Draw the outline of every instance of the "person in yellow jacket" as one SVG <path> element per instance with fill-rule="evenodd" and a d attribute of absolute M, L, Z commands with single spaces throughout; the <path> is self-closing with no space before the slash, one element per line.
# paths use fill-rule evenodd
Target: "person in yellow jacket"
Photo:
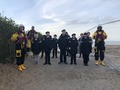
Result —
<path fill-rule="evenodd" d="M 24 28 L 26 28 L 22 25 L 20 25 L 18 29 L 18 32 L 14 33 L 11 38 L 11 40 L 15 42 L 15 46 L 16 58 L 16 62 L 18 66 L 18 70 L 21 71 L 25 70 L 26 68 L 24 65 L 25 56 L 26 52 L 26 48 L 27 38 L 26 37 Z"/>
<path fill-rule="evenodd" d="M 94 33 L 92 37 L 94 40 L 95 38 L 95 48 L 94 46 L 95 54 L 95 60 L 96 60 L 95 64 L 98 65 L 99 63 L 98 59 L 99 60 L 100 57 L 100 64 L 104 66 L 105 66 L 104 60 L 105 54 L 104 56 L 105 48 L 105 39 L 107 39 L 107 35 L 105 31 L 103 29 L 102 31 L 102 26 L 98 26 L 96 31 Z"/>

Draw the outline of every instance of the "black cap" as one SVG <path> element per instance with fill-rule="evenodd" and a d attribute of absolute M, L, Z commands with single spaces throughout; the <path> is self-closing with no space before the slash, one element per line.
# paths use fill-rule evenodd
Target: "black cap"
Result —
<path fill-rule="evenodd" d="M 46 34 L 51 32 L 47 31 Z"/>
<path fill-rule="evenodd" d="M 62 32 L 65 32 L 67 30 L 63 29 Z"/>
<path fill-rule="evenodd" d="M 89 34 L 85 32 L 84 35 L 85 35 Z"/>
<path fill-rule="evenodd" d="M 54 36 L 57 36 L 55 33 Z"/>
<path fill-rule="evenodd" d="M 73 33 L 72 36 L 75 36 L 77 34 Z"/>

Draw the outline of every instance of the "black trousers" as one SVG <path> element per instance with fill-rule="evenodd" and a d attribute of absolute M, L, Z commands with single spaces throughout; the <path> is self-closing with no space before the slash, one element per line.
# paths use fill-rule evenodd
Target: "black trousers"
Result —
<path fill-rule="evenodd" d="M 80 44 L 79 49 L 79 54 L 80 56 L 78 57 L 82 57 L 82 52 L 81 51 L 82 49 L 80 48 L 82 48 Z"/>
<path fill-rule="evenodd" d="M 68 47 L 67 49 L 66 53 L 67 51 L 67 56 L 70 56 L 70 49 Z"/>
<path fill-rule="evenodd" d="M 41 58 L 43 58 L 44 54 L 44 50 L 42 50 L 41 53 Z"/>
<path fill-rule="evenodd" d="M 88 64 L 89 60 L 89 54 L 83 54 L 83 62 L 84 64 Z"/>
<path fill-rule="evenodd" d="M 54 59 L 54 55 L 57 59 L 57 48 L 53 48 L 52 56 Z"/>
<path fill-rule="evenodd" d="M 45 63 L 49 64 L 50 62 L 50 51 L 45 51 Z"/>
<path fill-rule="evenodd" d="M 20 65 L 24 64 L 25 58 L 25 51 L 23 50 L 21 50 L 21 57 L 16 57 L 16 64 L 19 65 Z"/>
<path fill-rule="evenodd" d="M 95 60 L 99 60 L 99 57 L 101 61 L 103 61 L 105 56 L 104 57 L 105 47 L 106 46 L 102 45 L 100 46 L 96 46 L 95 55 Z"/>
<path fill-rule="evenodd" d="M 64 62 L 62 61 L 66 62 L 66 50 L 60 50 L 60 62 Z M 63 59 L 64 57 L 64 61 Z"/>
<path fill-rule="evenodd" d="M 76 54 L 71 54 L 71 63 L 75 62 L 74 63 L 75 65 L 76 61 Z"/>

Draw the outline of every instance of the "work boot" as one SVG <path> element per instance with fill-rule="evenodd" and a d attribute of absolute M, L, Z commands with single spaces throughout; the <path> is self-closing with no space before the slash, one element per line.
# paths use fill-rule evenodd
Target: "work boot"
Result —
<path fill-rule="evenodd" d="M 84 66 L 88 66 L 88 63 L 84 63 Z"/>
<path fill-rule="evenodd" d="M 77 63 L 73 63 L 76 65 L 77 65 Z"/>
<path fill-rule="evenodd" d="M 51 65 L 51 63 L 47 63 L 50 65 Z"/>
<path fill-rule="evenodd" d="M 46 62 L 42 65 L 46 65 L 47 63 Z"/>
<path fill-rule="evenodd" d="M 104 61 L 100 61 L 100 65 L 106 66 L 105 65 Z"/>
<path fill-rule="evenodd" d="M 24 71 L 26 68 L 22 63 L 21 67 Z"/>
<path fill-rule="evenodd" d="M 97 59 L 95 62 L 95 65 L 98 65 L 99 63 Z"/>
<path fill-rule="evenodd" d="M 21 65 L 19 65 L 18 68 L 19 71 L 23 71 L 23 68 L 22 70 Z"/>
<path fill-rule="evenodd" d="M 61 64 L 62 62 L 61 61 L 57 64 Z"/>

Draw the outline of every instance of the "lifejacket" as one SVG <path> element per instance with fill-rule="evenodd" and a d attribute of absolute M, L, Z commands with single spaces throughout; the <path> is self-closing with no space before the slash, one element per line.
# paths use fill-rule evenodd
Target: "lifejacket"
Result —
<path fill-rule="evenodd" d="M 98 42 L 106 40 L 105 39 L 105 37 L 103 33 L 105 32 L 102 30 L 99 31 L 96 31 L 95 41 Z"/>
<path fill-rule="evenodd" d="M 18 33 L 13 34 L 11 38 L 11 40 L 15 42 L 16 46 L 17 45 L 25 46 L 27 42 L 27 38 L 24 33 L 20 33 L 16 32 Z"/>
<path fill-rule="evenodd" d="M 12 35 L 11 40 L 15 42 L 16 45 L 15 46 L 16 52 L 15 50 L 16 54 L 16 57 L 21 57 L 23 51 L 25 55 L 25 50 L 26 46 L 27 38 L 24 33 L 20 33 L 16 32 L 16 33 Z"/>

